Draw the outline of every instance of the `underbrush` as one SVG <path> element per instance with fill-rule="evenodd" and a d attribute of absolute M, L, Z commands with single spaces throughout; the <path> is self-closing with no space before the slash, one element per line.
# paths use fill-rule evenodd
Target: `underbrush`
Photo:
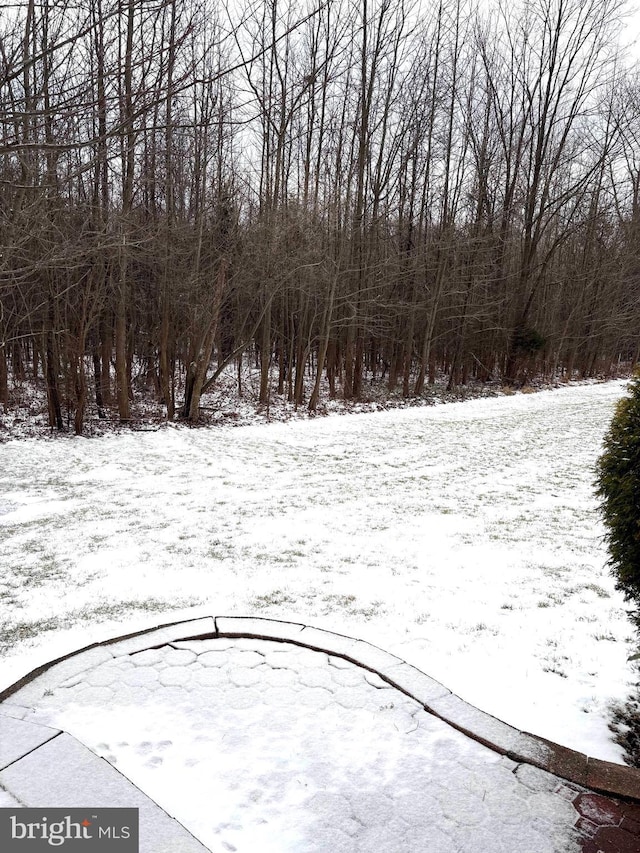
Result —
<path fill-rule="evenodd" d="M 629 695 L 624 703 L 617 703 L 611 707 L 612 715 L 609 728 L 613 735 L 613 741 L 624 749 L 624 761 L 628 766 L 640 768 L 640 684 L 637 684 L 634 692 Z"/>
<path fill-rule="evenodd" d="M 533 379 L 519 389 L 496 381 L 481 382 L 473 380 L 462 386 L 448 388 L 448 377 L 443 374 L 420 395 L 403 396 L 401 387 L 391 388 L 386 378 L 368 376 L 364 382 L 360 400 L 345 400 L 340 395 L 330 398 L 328 382 L 324 381 L 316 411 L 310 412 L 307 407 L 314 378 L 307 376 L 303 405 L 295 406 L 286 393 L 278 394 L 275 373 L 268 403 L 259 403 L 259 369 L 245 364 L 239 389 L 236 369 L 232 366 L 222 373 L 213 389 L 202 396 L 199 426 L 228 427 L 336 415 L 435 405 L 442 403 L 526 393 L 555 388 L 568 384 L 565 379 L 547 380 Z M 9 403 L 5 412 L 0 411 L 0 443 L 13 439 L 34 437 L 43 438 L 74 434 L 74 408 L 71 400 L 64 400 L 62 409 L 64 429 L 60 432 L 49 427 L 45 384 L 42 379 L 26 379 L 19 381 L 10 381 Z M 159 402 L 154 388 L 138 382 L 131 406 L 131 418 L 127 423 L 120 422 L 116 408 L 104 408 L 99 412 L 94 400 L 88 400 L 82 436 L 91 437 L 131 430 L 146 431 L 164 429 L 168 425 L 166 407 Z M 192 428 L 176 414 L 173 424 Z M 179 413 L 181 388 L 177 388 L 176 409 Z M 605 376 L 585 382 L 605 381 Z"/>

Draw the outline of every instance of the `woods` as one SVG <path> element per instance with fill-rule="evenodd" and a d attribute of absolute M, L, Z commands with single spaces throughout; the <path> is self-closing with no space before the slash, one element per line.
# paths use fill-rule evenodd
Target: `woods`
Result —
<path fill-rule="evenodd" d="M 415 396 L 443 373 L 452 388 L 473 379 L 520 383 L 536 376 L 604 376 L 640 360 L 640 76 L 620 58 L 617 43 L 625 7 L 609 0 L 539 0 L 477 12 L 464 0 L 415 5 L 378 0 L 332 0 L 306 8 L 276 0 L 233 7 L 189 0 L 28 0 L 0 14 L 0 407 L 11 407 L 13 383 L 31 379 L 46 386 L 50 426 L 64 430 L 63 408 L 73 411 L 73 429 L 81 434 L 88 406 L 127 423 L 140 390 L 154 394 L 166 417 L 198 422 L 202 399 L 225 366 L 251 360 L 260 372 L 260 403 L 277 393 L 314 410 L 325 393 L 358 400 L 368 376 Z"/>

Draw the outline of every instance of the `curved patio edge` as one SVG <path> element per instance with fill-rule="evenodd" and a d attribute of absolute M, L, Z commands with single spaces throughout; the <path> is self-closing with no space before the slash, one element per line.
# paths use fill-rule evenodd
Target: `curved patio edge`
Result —
<path fill-rule="evenodd" d="M 111 657 L 119 657 L 181 641 L 223 638 L 247 638 L 289 643 L 339 657 L 379 675 L 384 681 L 421 704 L 424 709 L 474 740 L 519 763 L 534 766 L 576 784 L 605 795 L 640 802 L 640 770 L 594 758 L 527 732 L 522 732 L 466 702 L 426 674 L 399 658 L 368 642 L 303 624 L 256 617 L 210 616 L 197 619 L 173 622 L 95 643 L 39 666 L 0 693 L 0 704 L 46 671 L 54 671 L 59 679 L 70 678 Z"/>

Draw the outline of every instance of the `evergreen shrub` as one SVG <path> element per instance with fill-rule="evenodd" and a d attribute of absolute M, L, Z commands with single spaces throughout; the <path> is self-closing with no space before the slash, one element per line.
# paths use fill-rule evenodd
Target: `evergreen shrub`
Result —
<path fill-rule="evenodd" d="M 514 351 L 524 355 L 530 356 L 534 355 L 543 349 L 547 341 L 535 328 L 525 327 L 517 329 L 514 335 L 513 345 Z"/>
<path fill-rule="evenodd" d="M 600 506 L 606 528 L 606 538 L 610 555 L 609 563 L 616 580 L 616 586 L 624 593 L 626 598 L 640 606 L 640 370 L 636 372 L 629 385 L 630 394 L 619 402 L 608 432 L 604 440 L 604 450 L 597 463 L 597 494 L 601 501 Z"/>

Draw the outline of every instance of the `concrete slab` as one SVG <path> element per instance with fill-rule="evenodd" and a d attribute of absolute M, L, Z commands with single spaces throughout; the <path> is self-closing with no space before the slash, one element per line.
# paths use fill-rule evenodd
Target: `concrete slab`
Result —
<path fill-rule="evenodd" d="M 18 689 L 4 700 L 13 704 L 29 705 L 41 698 L 42 692 L 56 687 L 67 681 L 74 683 L 81 679 L 83 674 L 102 663 L 112 659 L 112 655 L 106 648 L 99 646 L 78 653 L 53 664 L 38 668 L 17 683 Z"/>
<path fill-rule="evenodd" d="M 306 628 L 303 624 L 252 617 L 237 617 L 219 616 L 215 618 L 216 629 L 219 634 L 225 636 L 248 636 L 263 637 L 269 639 L 283 640 L 300 638 L 300 634 Z"/>
<path fill-rule="evenodd" d="M 312 648 L 324 651 L 330 654 L 337 655 L 343 655 L 351 659 L 355 659 L 358 640 L 321 629 L 310 627 L 306 627 L 299 637 L 300 642 Z"/>
<path fill-rule="evenodd" d="M 176 623 L 168 626 L 163 626 L 123 639 L 116 638 L 104 644 L 104 648 L 110 650 L 114 656 L 119 656 L 131 654 L 152 647 L 166 644 L 189 637 L 203 635 L 215 632 L 215 623 L 213 617 L 205 617 L 200 619 Z"/>
<path fill-rule="evenodd" d="M 544 743 L 548 750 L 545 767 L 552 773 L 582 786 L 587 785 L 588 767 L 588 759 L 586 755 L 542 738 L 527 734 L 526 736 L 540 742 Z"/>
<path fill-rule="evenodd" d="M 518 730 L 468 704 L 454 694 L 450 694 L 435 701 L 428 706 L 439 717 L 464 733 L 504 754 L 512 754 L 516 748 L 521 734 Z"/>
<path fill-rule="evenodd" d="M 0 771 L 12 763 L 28 754 L 43 744 L 60 734 L 60 730 L 47 727 L 0 714 Z"/>
<path fill-rule="evenodd" d="M 32 682 L 26 678 L 22 679 L 5 692 L 9 695 L 0 696 L 0 701 L 6 705 L 14 705 L 22 707 L 33 708 L 43 698 L 46 688 L 46 684 L 37 675 Z"/>
<path fill-rule="evenodd" d="M 33 714 L 33 709 L 17 704 L 4 702 L 0 702 L 0 715 L 14 718 L 15 719 L 26 719 L 29 715 Z"/>
<path fill-rule="evenodd" d="M 403 662 L 390 667 L 384 668 L 378 671 L 385 679 L 389 679 L 392 683 L 415 699 L 430 710 L 435 703 L 452 695 L 447 688 L 409 664 Z"/>
<path fill-rule="evenodd" d="M 640 772 L 634 771 L 627 767 L 589 757 L 587 768 L 587 786 L 599 791 L 631 799 L 640 800 Z"/>
<path fill-rule="evenodd" d="M 402 659 L 372 644 L 362 641 L 357 641 L 353 651 L 354 655 L 360 664 L 373 670 L 381 671 L 390 667 L 405 663 Z"/>
<path fill-rule="evenodd" d="M 116 770 L 68 734 L 61 734 L 12 764 L 0 773 L 0 785 L 13 797 L 26 807 L 88 808 L 93 807 L 130 807 L 139 809 L 140 823 L 140 853 L 206 853 L 207 849 L 183 827 Z"/>

